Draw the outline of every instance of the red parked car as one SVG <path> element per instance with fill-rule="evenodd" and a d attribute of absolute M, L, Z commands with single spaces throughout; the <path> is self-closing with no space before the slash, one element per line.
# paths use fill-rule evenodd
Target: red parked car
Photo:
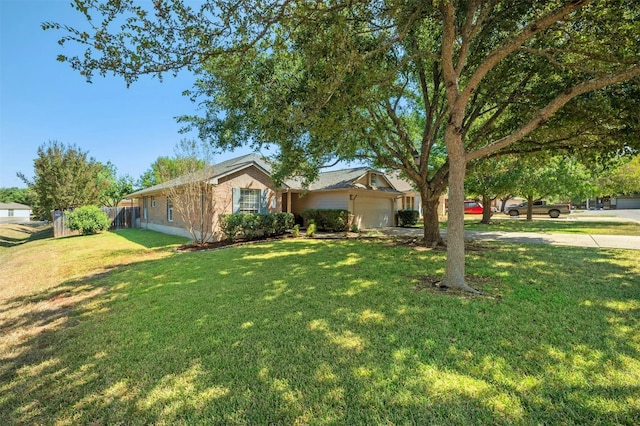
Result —
<path fill-rule="evenodd" d="M 482 214 L 483 212 L 483 205 L 478 202 L 474 200 L 467 200 L 465 201 L 464 202 L 464 213 L 467 214 Z"/>

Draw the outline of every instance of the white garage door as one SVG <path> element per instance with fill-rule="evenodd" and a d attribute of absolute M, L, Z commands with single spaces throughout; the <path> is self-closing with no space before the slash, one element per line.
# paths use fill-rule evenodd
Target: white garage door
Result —
<path fill-rule="evenodd" d="M 617 198 L 617 204 L 616 208 L 619 209 L 640 209 L 640 198 Z"/>
<path fill-rule="evenodd" d="M 373 228 L 393 226 L 393 217 L 394 213 L 391 199 L 372 197 L 367 197 L 359 195 L 355 200 L 354 211 L 356 218 L 360 217 L 360 228 Z"/>

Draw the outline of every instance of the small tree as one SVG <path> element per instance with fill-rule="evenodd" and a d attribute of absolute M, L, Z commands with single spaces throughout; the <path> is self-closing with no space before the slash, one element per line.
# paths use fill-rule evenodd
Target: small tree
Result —
<path fill-rule="evenodd" d="M 72 211 L 66 213 L 67 226 L 74 231 L 79 231 L 84 235 L 94 234 L 109 228 L 111 222 L 108 216 L 105 212 L 101 211 L 99 207 L 94 205 L 80 207 Z"/>
<path fill-rule="evenodd" d="M 519 171 L 515 166 L 517 159 L 515 156 L 505 155 L 507 156 L 478 160 L 471 165 L 471 171 L 466 176 L 465 183 L 468 193 L 477 195 L 481 197 L 484 208 L 481 222 L 486 224 L 490 223 L 491 215 L 490 205 L 492 200 L 503 194 L 510 192 L 512 189 L 512 183 Z"/>
<path fill-rule="evenodd" d="M 101 173 L 104 169 L 104 165 L 92 158 L 88 158 L 87 153 L 74 145 L 67 145 L 54 141 L 43 145 L 38 148 L 38 156 L 34 161 L 34 176 L 33 181 L 26 178 L 24 174 L 18 172 L 18 176 L 35 192 L 37 203 L 35 210 L 35 214 L 47 214 L 52 210 L 64 210 L 84 205 L 99 204 L 101 194 L 108 184 L 106 180 L 101 177 Z"/>
<path fill-rule="evenodd" d="M 118 203 L 128 194 L 133 192 L 133 178 L 128 175 L 123 175 L 117 176 L 117 168 L 109 161 L 101 174 L 101 178 L 106 179 L 105 188 L 101 194 L 100 199 L 102 206 L 111 207 L 117 207 Z"/>
<path fill-rule="evenodd" d="M 180 176 L 172 181 L 166 190 L 166 194 L 171 202 L 179 220 L 182 221 L 192 238 L 194 244 L 203 245 L 215 238 L 215 233 L 218 228 L 219 218 L 216 209 L 216 185 L 209 182 L 208 168 L 210 152 L 206 145 L 188 140 L 182 140 L 176 147 L 176 156 L 172 164 L 176 165 L 177 169 L 160 169 L 160 178 L 164 181 L 169 182 L 172 176 L 176 175 Z"/>
<path fill-rule="evenodd" d="M 564 156 L 530 155 L 519 160 L 514 166 L 515 173 L 519 177 L 512 180 L 513 192 L 518 193 L 527 199 L 528 204 L 527 213 L 527 220 L 532 221 L 532 205 L 535 200 L 550 197 L 569 199 L 578 195 L 584 196 L 593 190 L 588 172 L 584 166 L 573 158 Z"/>
<path fill-rule="evenodd" d="M 137 182 L 137 185 L 142 188 L 146 188 L 180 177 L 185 170 L 194 169 L 193 164 L 184 164 L 185 162 L 190 163 L 194 161 L 193 158 L 185 157 L 182 154 L 175 157 L 159 156 L 143 174 L 142 174 Z M 197 163 L 198 168 L 202 168 L 206 165 L 204 160 L 200 159 L 195 159 Z"/>

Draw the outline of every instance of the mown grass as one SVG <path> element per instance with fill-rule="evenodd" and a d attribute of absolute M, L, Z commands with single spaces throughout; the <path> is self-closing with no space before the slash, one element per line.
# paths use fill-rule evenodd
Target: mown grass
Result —
<path fill-rule="evenodd" d="M 53 236 L 53 230 L 51 225 L 44 225 L 40 224 L 36 225 L 16 224 L 0 224 L 0 253 L 6 249 L 27 242 L 45 238 L 49 238 Z"/>
<path fill-rule="evenodd" d="M 36 287 L 5 297 L 4 288 L 18 284 L 2 283 L 2 337 L 20 332 L 22 337 L 2 346 L 0 373 L 0 424 L 552 424 L 636 424 L 640 410 L 640 268 L 635 251 L 500 244 L 469 251 L 467 264 L 476 286 L 493 297 L 456 297 L 449 293 L 416 289 L 422 276 L 443 274 L 445 254 L 380 240 L 284 240 L 207 252 L 175 253 L 164 237 L 146 230 L 27 243 L 2 254 L 4 261 L 26 253 L 55 251 L 64 243 L 67 250 L 83 253 L 84 272 L 65 271 L 55 285 Z M 128 255 L 111 257 L 104 251 L 101 260 L 90 252 L 106 245 Z M 33 305 L 30 311 L 17 311 L 17 305 L 26 300 Z M 7 272 L 3 261 L 0 272 Z"/>

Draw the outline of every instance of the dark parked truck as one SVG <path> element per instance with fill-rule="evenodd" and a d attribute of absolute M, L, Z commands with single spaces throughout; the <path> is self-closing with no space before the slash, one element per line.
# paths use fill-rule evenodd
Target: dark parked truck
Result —
<path fill-rule="evenodd" d="M 562 214 L 570 214 L 570 204 L 549 204 L 544 200 L 538 200 L 533 202 L 532 209 L 532 214 L 543 215 L 548 215 L 553 218 L 557 218 Z M 511 216 L 517 216 L 527 213 L 527 201 L 518 205 L 508 207 L 505 212 Z"/>

